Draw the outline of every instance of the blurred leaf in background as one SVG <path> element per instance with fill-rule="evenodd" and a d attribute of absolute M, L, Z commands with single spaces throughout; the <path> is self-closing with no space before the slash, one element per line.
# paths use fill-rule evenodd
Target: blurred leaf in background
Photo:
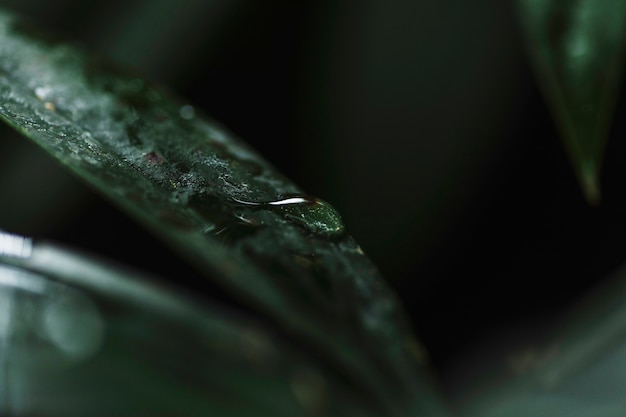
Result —
<path fill-rule="evenodd" d="M 546 415 L 618 417 L 624 415 L 626 408 L 625 388 L 626 384 L 626 339 L 626 270 L 621 266 L 596 290 L 589 293 L 581 301 L 574 303 L 560 315 L 559 320 L 551 326 L 551 331 L 540 338 L 530 339 L 516 346 L 506 359 L 507 366 L 494 366 L 497 362 L 485 359 L 474 365 L 482 368 L 476 384 L 457 397 L 456 405 L 460 414 L 466 416 L 494 416 L 519 417 L 533 415 Z M 486 359 L 491 353 L 502 354 L 495 352 L 482 352 Z"/>
<path fill-rule="evenodd" d="M 285 340 L 284 335 L 268 330 L 267 326 L 243 312 L 227 309 L 155 277 L 117 266 L 110 261 L 48 243 L 0 232 L 0 412 L 4 416 L 40 415 L 53 417 L 88 416 L 150 416 L 167 414 L 197 416 L 211 415 L 228 416 L 374 416 L 385 412 L 373 401 L 364 397 L 357 386 L 348 382 L 313 356 Z"/>
<path fill-rule="evenodd" d="M 581 0 L 561 1 L 539 0 L 520 0 L 519 5 L 522 22 L 528 38 L 529 53 L 535 64 L 537 76 L 557 122 L 587 200 L 593 205 L 600 201 L 600 189 L 599 180 L 605 145 L 623 75 L 622 66 L 626 36 L 626 1 L 604 0 Z"/>

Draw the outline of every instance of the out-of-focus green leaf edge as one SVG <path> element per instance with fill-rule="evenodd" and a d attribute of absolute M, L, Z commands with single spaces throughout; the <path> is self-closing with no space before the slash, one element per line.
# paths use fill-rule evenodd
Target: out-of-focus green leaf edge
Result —
<path fill-rule="evenodd" d="M 36 242 L 26 257 L 8 255 L 0 250 L 0 267 L 18 268 L 45 278 L 47 283 L 61 282 L 86 294 L 102 311 L 105 327 L 105 342 L 94 358 L 77 364 L 61 379 L 53 372 L 51 381 L 45 378 L 46 369 L 34 370 L 37 387 L 47 393 L 25 402 L 26 409 L 15 411 L 56 416 L 65 415 L 147 415 L 169 413 L 195 415 L 274 416 L 317 415 L 375 416 L 380 411 L 377 406 L 326 368 L 300 352 L 277 335 L 268 332 L 251 318 L 213 305 L 202 297 L 193 297 L 172 285 L 86 254 L 44 242 Z M 321 375 L 321 384 L 312 379 L 314 403 L 296 392 L 307 388 L 302 375 Z M 178 380 L 177 371 L 185 364 L 196 377 Z M 107 396 L 119 389 L 125 390 L 123 397 L 108 405 Z M 18 361 L 13 361 L 13 375 L 30 372 L 32 367 L 19 368 Z M 221 386 L 219 395 L 204 391 L 203 387 L 215 385 Z M 24 318 L 18 316 L 8 322 L 15 326 L 24 326 Z M 64 408 L 70 395 L 78 398 L 69 410 Z M 5 393 L 13 391 L 11 379 L 2 389 Z M 32 347 L 8 344 L 13 351 Z M 58 396 L 65 399 L 60 404 L 49 398 Z M 158 345 L 145 347 L 140 344 L 152 341 Z M 29 356 L 27 352 L 16 351 L 17 355 Z M 2 403 L 3 412 L 8 412 L 7 404 Z M 262 350 L 252 351 L 256 343 Z M 9 270 L 0 269 L 0 277 Z M 147 404 L 146 395 L 152 397 Z"/>
<path fill-rule="evenodd" d="M 473 417 L 521 417 L 531 415 L 554 415 L 608 417 L 618 417 L 626 414 L 626 396 L 623 391 L 626 384 L 626 267 L 622 266 L 604 285 L 576 302 L 552 324 L 550 335 L 527 346 L 533 349 L 533 357 L 526 363 L 524 371 L 507 377 L 492 375 L 482 382 L 482 386 L 458 404 L 458 415 Z M 489 363 L 489 358 L 483 358 L 485 365 Z"/>
<path fill-rule="evenodd" d="M 35 35 L 7 12 L 0 13 L 0 117 L 28 137 L 122 209 L 130 213 L 208 277 L 215 280 L 276 321 L 285 332 L 344 372 L 354 383 L 370 393 L 390 415 L 439 415 L 445 412 L 427 371 L 415 355 L 420 346 L 412 335 L 396 296 L 385 284 L 376 269 L 349 236 L 317 237 L 279 212 L 235 206 L 232 201 L 271 201 L 301 192 L 297 187 L 275 171 L 267 162 L 219 126 L 203 117 L 181 117 L 182 102 L 138 77 L 69 46 Z M 251 229 L 232 219 L 250 216 L 263 227 Z M 223 239 L 214 231 L 224 226 L 233 234 Z"/>
<path fill-rule="evenodd" d="M 531 62 L 537 79 L 559 129 L 584 195 L 590 204 L 598 204 L 600 200 L 600 186 L 599 181 L 606 142 L 618 92 L 622 83 L 624 52 L 626 44 L 626 2 L 622 0 L 586 0 L 580 1 L 546 0 L 517 0 L 517 9 Z"/>

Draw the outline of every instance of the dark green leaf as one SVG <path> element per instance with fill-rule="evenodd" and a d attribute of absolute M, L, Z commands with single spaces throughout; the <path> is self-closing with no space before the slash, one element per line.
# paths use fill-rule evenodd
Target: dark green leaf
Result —
<path fill-rule="evenodd" d="M 600 197 L 599 178 L 607 134 L 614 108 L 615 98 L 620 86 L 624 43 L 626 36 L 626 0 L 519 0 L 520 13 L 538 78 L 560 129 L 585 195 L 590 203 L 597 203 Z"/>
<path fill-rule="evenodd" d="M 626 409 L 626 396 L 624 390 L 626 378 L 626 271 L 623 267 L 603 288 L 588 295 L 552 325 L 548 336 L 540 340 L 529 341 L 522 351 L 508 359 L 515 372 L 505 377 L 502 373 L 496 378 L 491 378 L 489 389 L 483 389 L 481 395 L 473 395 L 465 407 L 463 415 L 487 417 L 516 417 L 542 415 L 613 417 L 623 416 Z M 490 363 L 490 358 L 482 358 L 485 364 Z"/>
<path fill-rule="evenodd" d="M 39 243 L 32 245 L 30 240 L 0 232 L 0 415 L 91 416 L 153 416 L 157 415 L 204 416 L 374 416 L 382 412 L 373 401 L 326 368 L 250 319 L 216 307 L 201 298 L 193 298 L 174 287 L 161 285 L 157 280 L 51 244 Z"/>
<path fill-rule="evenodd" d="M 394 295 L 352 238 L 346 235 L 340 216 L 329 204 L 306 195 L 249 148 L 215 123 L 208 121 L 197 110 L 138 77 L 70 47 L 37 37 L 8 14 L 0 14 L 0 116 L 141 222 L 203 272 L 276 321 L 284 331 L 337 368 L 386 409 L 387 415 L 428 415 L 441 412 L 441 405 L 415 353 L 420 351 Z"/>

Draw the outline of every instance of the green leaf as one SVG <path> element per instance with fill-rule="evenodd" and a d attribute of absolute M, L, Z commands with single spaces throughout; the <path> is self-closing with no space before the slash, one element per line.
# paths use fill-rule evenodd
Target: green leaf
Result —
<path fill-rule="evenodd" d="M 391 416 L 442 414 L 443 410 L 417 352 L 421 352 L 395 296 L 353 239 L 346 234 L 340 216 L 328 203 L 306 195 L 242 142 L 188 104 L 172 97 L 169 93 L 128 72 L 69 46 L 44 39 L 4 12 L 0 16 L 0 117 L 18 129 L 101 193 L 135 217 L 209 278 L 217 281 L 273 321 L 302 346 L 312 350 L 366 392 Z"/>
<path fill-rule="evenodd" d="M 202 298 L 195 298 L 157 280 L 94 258 L 86 254 L 0 232 L 0 405 L 0 415 L 91 416 L 152 416 L 157 415 L 210 416 L 374 416 L 381 412 L 376 403 L 332 371 L 250 318 L 219 308 Z"/>
<path fill-rule="evenodd" d="M 560 130 L 587 200 L 592 203 L 598 203 L 600 198 L 599 178 L 607 135 L 614 109 L 615 99 L 621 83 L 623 51 L 626 37 L 626 0 L 519 0 L 519 9 L 536 73 Z"/>
<path fill-rule="evenodd" d="M 626 383 L 626 270 L 622 267 L 607 283 L 575 304 L 550 328 L 549 336 L 539 340 L 528 341 L 528 348 L 516 357 L 510 357 L 511 365 L 517 361 L 516 370 L 505 378 L 502 372 L 488 384 L 476 395 L 468 396 L 471 400 L 464 404 L 464 412 L 460 415 L 487 417 L 516 417 L 542 415 L 613 417 L 623 416 L 626 409 L 626 396 L 623 391 Z M 490 358 L 483 358 L 486 365 L 490 362 Z"/>

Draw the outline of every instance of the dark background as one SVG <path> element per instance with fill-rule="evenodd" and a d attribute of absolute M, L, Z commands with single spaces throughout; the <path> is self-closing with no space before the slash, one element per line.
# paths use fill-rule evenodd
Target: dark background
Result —
<path fill-rule="evenodd" d="M 625 105 L 622 97 L 611 133 L 602 181 L 602 206 L 592 209 L 583 199 L 557 133 L 531 73 L 513 7 L 509 2 L 445 0 L 433 1 L 396 0 L 310 1 L 264 0 L 149 1 L 5 0 L 3 4 L 62 36 L 134 68 L 174 90 L 248 142 L 303 189 L 332 203 L 342 214 L 349 230 L 403 298 L 417 331 L 431 353 L 435 370 L 447 378 L 461 359 L 493 338 L 517 340 L 515 333 L 534 334 L 579 296 L 596 286 L 625 260 L 624 163 Z M 156 240 L 60 168 L 38 149 L 3 126 L 0 143 L 0 228 L 57 241 L 94 251 L 183 283 L 195 275 Z"/>

